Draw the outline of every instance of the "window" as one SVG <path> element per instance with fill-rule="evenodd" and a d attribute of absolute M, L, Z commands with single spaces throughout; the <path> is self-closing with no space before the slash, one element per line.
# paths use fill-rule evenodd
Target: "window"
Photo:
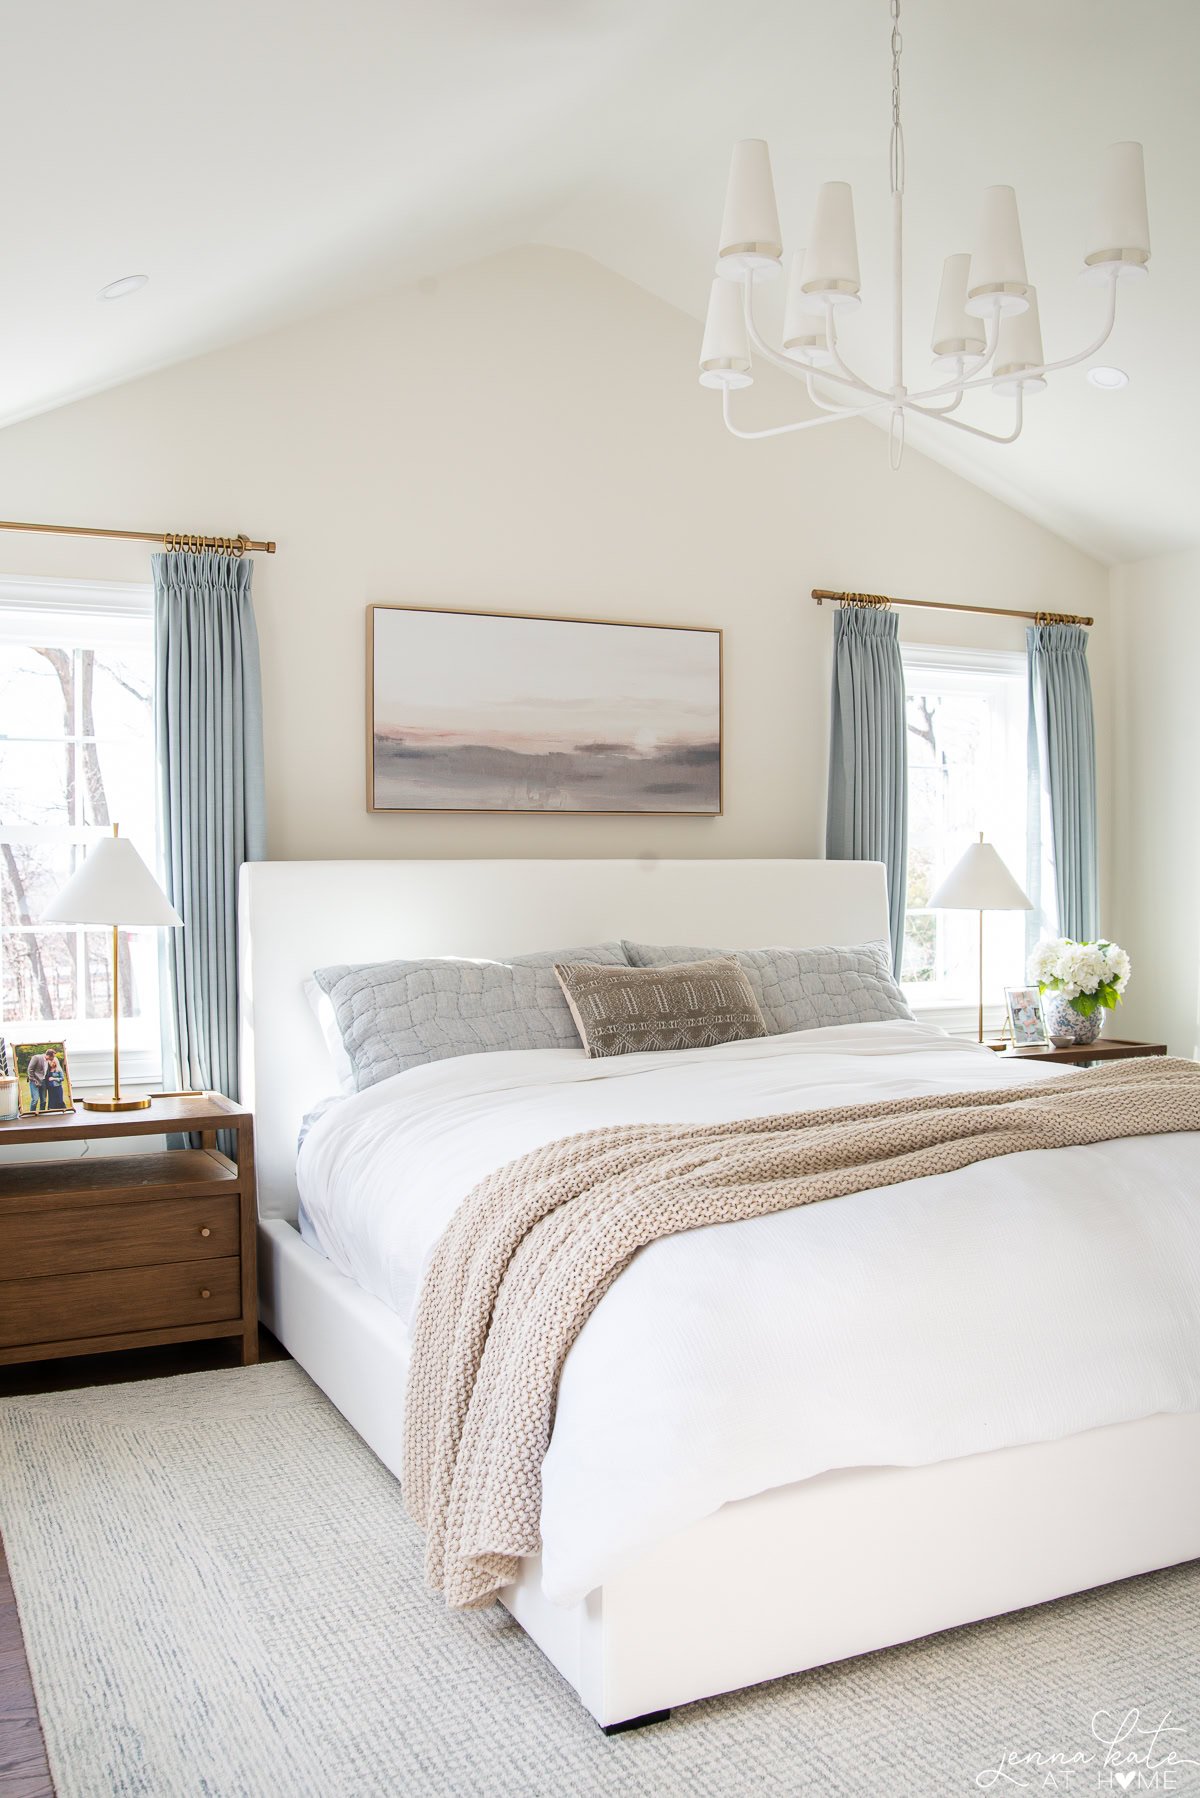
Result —
<path fill-rule="evenodd" d="M 929 910 L 928 899 L 943 877 L 982 830 L 1022 887 L 1027 887 L 1027 662 L 1024 653 L 966 652 L 916 645 L 904 649 L 909 780 L 909 827 L 906 929 L 901 980 L 913 1007 L 973 1005 L 978 991 L 978 914 Z M 1010 970 L 1008 981 L 1015 984 L 1025 967 L 1029 915 L 998 912 L 987 917 L 986 954 L 991 968 Z M 1031 925 L 1035 938 L 1044 924 L 1040 917 Z"/>
<path fill-rule="evenodd" d="M 155 823 L 152 626 L 149 589 L 32 582 L 0 586 L 0 981 L 4 1036 L 11 1041 L 63 1038 L 78 1078 L 106 1071 L 111 1039 L 111 932 L 40 924 L 40 914 L 77 865 L 87 845 L 117 822 L 152 869 L 157 863 Z M 121 936 L 121 1008 L 123 1069 L 133 1079 L 156 1079 L 159 1065 L 158 944 L 155 932 Z"/>

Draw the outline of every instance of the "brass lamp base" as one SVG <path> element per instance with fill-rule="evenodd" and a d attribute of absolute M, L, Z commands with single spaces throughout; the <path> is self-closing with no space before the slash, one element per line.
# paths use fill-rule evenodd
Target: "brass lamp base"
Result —
<path fill-rule="evenodd" d="M 120 1098 L 114 1097 L 103 1099 L 80 1099 L 79 1103 L 85 1109 L 109 1112 L 121 1112 L 148 1109 L 152 1103 L 149 1097 Z"/>

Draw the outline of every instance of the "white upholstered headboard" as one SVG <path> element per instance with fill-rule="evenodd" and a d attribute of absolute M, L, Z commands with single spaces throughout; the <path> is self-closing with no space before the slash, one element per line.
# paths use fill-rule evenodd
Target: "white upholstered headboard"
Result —
<path fill-rule="evenodd" d="M 886 877 L 881 863 L 788 860 L 657 860 L 419 861 L 264 862 L 243 866 L 240 891 L 241 1045 L 242 1100 L 255 1110 L 260 1214 L 296 1218 L 295 1147 L 302 1118 L 317 1100 L 337 1089 L 331 1063 L 302 986 L 314 968 L 328 964 L 449 955 L 486 958 L 625 938 L 734 948 L 773 945 L 800 947 L 887 939 Z"/>

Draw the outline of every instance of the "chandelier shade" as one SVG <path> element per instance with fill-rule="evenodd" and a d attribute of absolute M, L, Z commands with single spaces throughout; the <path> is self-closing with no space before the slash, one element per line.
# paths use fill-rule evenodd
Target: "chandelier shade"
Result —
<path fill-rule="evenodd" d="M 815 215 L 804 267 L 802 285 L 803 292 L 819 304 L 839 307 L 859 305 L 860 276 L 852 190 L 848 182 L 834 181 L 823 184 L 818 193 Z"/>
<path fill-rule="evenodd" d="M 1105 294 L 1098 334 L 1072 355 L 1045 362 L 1036 292 L 1027 270 L 1016 193 L 1008 184 L 985 187 L 974 248 L 944 257 L 931 339 L 936 374 L 923 384 L 909 385 L 905 377 L 905 142 L 901 114 L 901 0 L 886 0 L 891 22 L 891 128 L 888 147 L 891 252 L 890 371 L 867 378 L 852 365 L 837 338 L 845 310 L 860 306 L 860 268 L 852 189 L 844 180 L 820 185 L 808 247 L 790 255 L 781 343 L 769 343 L 754 315 L 758 282 L 782 272 L 783 245 L 767 143 L 749 138 L 735 145 L 699 364 L 700 383 L 721 390 L 725 429 L 741 440 L 775 438 L 866 416 L 885 426 L 891 468 L 900 468 L 907 418 L 917 416 L 923 429 L 959 433 L 1002 446 L 1016 441 L 1024 428 L 1024 397 L 1045 388 L 1049 374 L 1093 361 L 1114 331 L 1120 286 L 1148 272 L 1150 245 L 1142 146 L 1120 141 L 1104 151 L 1094 222 L 1079 232 L 1090 244 L 1080 274 Z M 801 419 L 750 430 L 737 425 L 731 390 L 751 384 L 758 359 L 802 383 L 811 407 Z M 1010 400 L 1010 425 L 996 430 L 957 413 L 962 402 L 978 393 Z"/>
<path fill-rule="evenodd" d="M 832 363 L 833 357 L 827 346 L 827 334 L 824 314 L 811 311 L 812 304 L 802 287 L 805 252 L 800 250 L 793 253 L 790 265 L 785 300 L 783 336 L 782 345 L 785 355 L 813 367 L 827 366 Z"/>
<path fill-rule="evenodd" d="M 1092 231 L 1092 245 L 1085 256 L 1085 264 L 1093 279 L 1104 280 L 1110 267 L 1115 266 L 1121 279 L 1143 275 L 1150 256 L 1150 241 L 1142 146 L 1135 142 L 1120 142 L 1107 146 L 1103 157 L 1098 211 Z"/>
<path fill-rule="evenodd" d="M 781 272 L 782 240 L 767 142 L 761 139 L 745 139 L 734 144 L 722 223 L 716 273 L 728 280 L 771 278 Z"/>
<path fill-rule="evenodd" d="M 1048 383 L 1040 373 L 1030 374 L 1030 370 L 1039 371 L 1045 365 L 1036 290 L 1030 287 L 1028 296 L 1029 302 L 1026 312 L 1003 317 L 1000 324 L 993 373 L 996 377 L 994 391 L 1007 396 L 1015 396 L 1019 390 L 1025 394 L 1043 390 Z"/>
<path fill-rule="evenodd" d="M 951 364 L 960 357 L 985 355 L 986 337 L 980 321 L 966 311 L 968 276 L 971 258 L 966 252 L 947 256 L 944 262 L 935 318 L 932 346 L 935 357 Z"/>
<path fill-rule="evenodd" d="M 976 317 L 1002 316 L 1023 311 L 1027 303 L 1028 281 L 1015 192 L 1012 186 L 987 187 L 984 192 L 976 247 L 970 259 L 966 311 Z"/>
<path fill-rule="evenodd" d="M 711 285 L 709 303 L 699 362 L 701 384 L 708 387 L 733 389 L 752 385 L 750 351 L 739 286 L 715 277 Z"/>

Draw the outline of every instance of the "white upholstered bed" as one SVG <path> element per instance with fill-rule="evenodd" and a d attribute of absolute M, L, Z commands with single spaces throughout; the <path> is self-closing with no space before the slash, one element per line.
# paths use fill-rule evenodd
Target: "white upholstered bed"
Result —
<path fill-rule="evenodd" d="M 839 1467 L 735 1500 L 648 1545 L 575 1602 L 551 1603 L 533 1558 L 503 1600 L 606 1727 L 702 1697 L 1200 1555 L 1200 1515 L 1193 1500 L 1200 1467 L 1200 1415 L 1166 1408 L 1159 1414 L 921 1465 Z M 882 869 L 874 865 L 787 861 L 664 862 L 376 862 L 249 865 L 242 873 L 243 1093 L 257 1116 L 264 1319 L 392 1471 L 400 1474 L 408 1335 L 403 1318 L 305 1243 L 297 1230 L 296 1139 L 302 1116 L 334 1087 L 330 1061 L 302 988 L 317 965 L 437 955 L 491 956 L 618 938 L 725 945 L 859 943 L 883 936 L 886 926 Z M 1004 1329 L 1003 1299 L 998 1294 L 996 1328 Z"/>

